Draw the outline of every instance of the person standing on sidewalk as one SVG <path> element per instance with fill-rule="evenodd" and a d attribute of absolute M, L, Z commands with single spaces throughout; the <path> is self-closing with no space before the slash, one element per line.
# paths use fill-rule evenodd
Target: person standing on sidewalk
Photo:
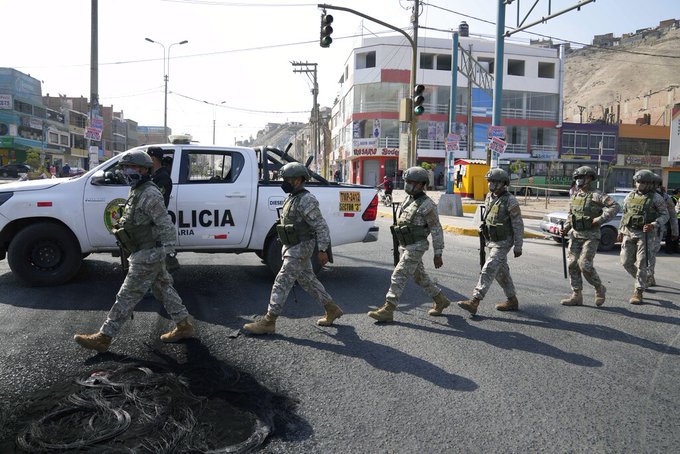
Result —
<path fill-rule="evenodd" d="M 624 198 L 623 215 L 619 227 L 617 241 L 622 242 L 620 259 L 624 268 L 635 280 L 635 289 L 629 301 L 630 304 L 638 305 L 643 303 L 643 292 L 648 287 L 649 271 L 649 264 L 652 263 L 653 245 L 656 240 L 657 230 L 668 221 L 668 211 L 662 196 L 655 191 L 656 179 L 654 173 L 646 169 L 637 171 L 633 177 L 636 188 Z"/>
<path fill-rule="evenodd" d="M 316 245 L 318 245 L 318 259 L 323 267 L 329 260 L 327 251 L 330 246 L 330 235 L 328 226 L 321 213 L 318 201 L 315 196 L 305 189 L 304 184 L 309 177 L 308 169 L 298 161 L 284 165 L 281 169 L 280 174 L 284 181 L 280 188 L 289 195 L 284 202 L 280 222 L 277 226 L 278 237 L 283 245 L 282 253 L 283 264 L 275 279 L 271 292 L 267 313 L 261 318 L 242 327 L 251 334 L 271 334 L 275 332 L 277 318 L 281 315 L 288 296 L 296 281 L 300 284 L 303 289 L 323 304 L 326 316 L 316 321 L 319 326 L 331 326 L 334 320 L 342 316 L 343 312 L 334 302 L 314 273 L 311 262 L 311 258 Z"/>
<path fill-rule="evenodd" d="M 434 301 L 433 306 L 427 314 L 438 317 L 450 303 L 439 287 L 435 285 L 426 272 L 421 258 L 429 248 L 428 236 L 432 235 L 435 268 L 440 268 L 443 264 L 442 254 L 444 247 L 443 231 L 439 218 L 436 204 L 425 194 L 425 188 L 429 181 L 429 173 L 421 167 L 412 167 L 404 171 L 405 191 L 408 195 L 407 199 L 400 205 L 396 225 L 392 225 L 392 234 L 398 239 L 400 257 L 391 277 L 391 283 L 386 295 L 384 304 L 380 308 L 368 312 L 368 316 L 380 322 L 392 321 L 394 312 L 398 305 L 406 284 L 410 277 L 414 279 Z"/>
<path fill-rule="evenodd" d="M 506 190 L 510 182 L 508 174 L 500 168 L 495 168 L 488 171 L 486 175 L 489 192 L 485 200 L 485 214 L 480 227 L 485 238 L 488 251 L 487 257 L 481 271 L 478 283 L 474 290 L 472 299 L 458 302 L 458 306 L 475 315 L 480 304 L 495 279 L 502 288 L 508 300 L 495 306 L 498 311 L 518 311 L 518 302 L 514 285 L 511 277 L 507 260 L 507 256 L 512 248 L 515 259 L 522 255 L 524 227 L 519 204 L 516 198 Z"/>
<path fill-rule="evenodd" d="M 564 236 L 569 233 L 568 260 L 568 267 L 572 294 L 570 298 L 562 299 L 561 304 L 567 306 L 579 306 L 583 304 L 583 276 L 595 288 L 596 294 L 595 305 L 600 306 L 605 303 L 606 293 L 606 288 L 602 283 L 593 263 L 600 241 L 601 235 L 600 226 L 612 219 L 620 210 L 620 206 L 609 196 L 591 188 L 591 184 L 597 177 L 595 170 L 587 166 L 583 166 L 576 169 L 573 173 L 573 178 L 578 191 L 570 199 L 569 214 L 562 230 L 563 241 L 567 240 Z"/>

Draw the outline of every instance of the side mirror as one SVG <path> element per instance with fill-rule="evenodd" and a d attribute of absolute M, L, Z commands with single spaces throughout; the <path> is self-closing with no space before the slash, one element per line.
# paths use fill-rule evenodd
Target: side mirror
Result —
<path fill-rule="evenodd" d="M 119 180 L 114 172 L 110 171 L 97 171 L 91 178 L 90 183 L 93 185 L 104 185 L 123 184 Z"/>

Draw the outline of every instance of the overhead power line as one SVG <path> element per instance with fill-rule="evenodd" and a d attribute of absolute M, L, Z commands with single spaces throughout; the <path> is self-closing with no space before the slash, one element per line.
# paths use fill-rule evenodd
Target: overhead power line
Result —
<path fill-rule="evenodd" d="M 208 104 L 220 108 L 239 111 L 246 112 L 254 113 L 273 114 L 308 114 L 311 112 L 309 110 L 299 111 L 274 111 L 260 110 L 237 107 L 230 106 L 223 104 L 210 103 L 190 96 L 171 91 L 168 93 L 203 104 Z"/>

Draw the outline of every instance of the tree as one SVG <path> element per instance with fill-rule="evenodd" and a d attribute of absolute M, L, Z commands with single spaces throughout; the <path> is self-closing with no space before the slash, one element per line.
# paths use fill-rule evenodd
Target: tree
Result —
<path fill-rule="evenodd" d="M 521 174 L 526 171 L 526 164 L 522 161 L 518 159 L 509 166 L 509 168 L 512 173 L 517 174 L 521 177 Z"/>

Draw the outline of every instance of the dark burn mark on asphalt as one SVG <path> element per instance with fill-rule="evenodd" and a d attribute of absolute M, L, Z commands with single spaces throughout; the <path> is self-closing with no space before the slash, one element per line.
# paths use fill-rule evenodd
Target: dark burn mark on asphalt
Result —
<path fill-rule="evenodd" d="M 185 341 L 188 361 L 181 364 L 167 354 L 154 350 L 160 361 L 135 360 L 112 353 L 96 355 L 97 368 L 30 395 L 14 409 L 13 429 L 7 434 L 11 437 L 0 442 L 1 452 L 188 452 L 203 452 L 213 450 L 224 452 L 248 452 L 266 442 L 271 435 L 288 438 L 283 430 L 309 434 L 306 423 L 294 414 L 295 403 L 290 399 L 267 389 L 250 376 L 219 360 L 197 339 L 190 339 Z"/>

